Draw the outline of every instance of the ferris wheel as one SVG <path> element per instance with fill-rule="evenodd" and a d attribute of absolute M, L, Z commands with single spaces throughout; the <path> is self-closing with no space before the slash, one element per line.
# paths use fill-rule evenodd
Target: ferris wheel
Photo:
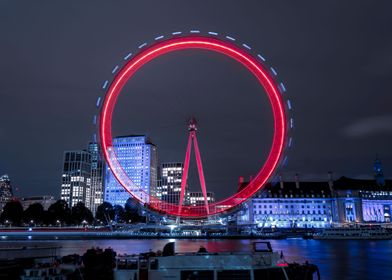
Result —
<path fill-rule="evenodd" d="M 134 54 L 129 53 L 124 58 L 125 63 L 122 67 L 116 66 L 112 72 L 115 76 L 111 82 L 105 81 L 103 87 L 106 96 L 97 100 L 97 105 L 100 109 L 99 116 L 93 118 L 98 127 L 98 133 L 104 159 L 114 176 L 123 188 L 147 207 L 162 214 L 186 218 L 199 218 L 226 212 L 245 201 L 264 187 L 266 183 L 270 180 L 279 164 L 285 161 L 284 152 L 286 147 L 291 146 L 292 138 L 288 136 L 288 130 L 293 127 L 293 119 L 287 116 L 291 108 L 290 100 L 283 98 L 286 90 L 283 83 L 278 83 L 276 79 L 277 74 L 274 68 L 266 66 L 264 57 L 260 54 L 253 54 L 251 47 L 247 44 L 241 44 L 231 36 L 220 36 L 215 32 L 209 32 L 203 36 L 199 30 L 192 30 L 188 33 L 178 32 L 173 32 L 170 37 L 157 36 L 152 44 L 142 43 L 138 48 L 138 53 Z M 245 68 L 254 76 L 267 95 L 273 113 L 274 129 L 271 148 L 266 160 L 254 178 L 250 181 L 248 185 L 231 196 L 219 201 L 208 203 L 206 195 L 206 187 L 201 163 L 201 159 L 196 137 L 196 122 L 189 122 L 189 129 L 190 134 L 184 164 L 184 170 L 181 187 L 181 198 L 178 204 L 170 203 L 162 200 L 145 191 L 134 183 L 125 171 L 117 157 L 113 144 L 112 127 L 112 118 L 117 100 L 125 85 L 139 69 L 151 61 L 166 54 L 186 49 L 205 50 L 222 54 L 232 59 Z M 200 181 L 204 199 L 204 205 L 193 206 L 184 204 L 184 195 L 189 162 L 189 157 L 192 140 L 194 145 L 198 167 Z"/>

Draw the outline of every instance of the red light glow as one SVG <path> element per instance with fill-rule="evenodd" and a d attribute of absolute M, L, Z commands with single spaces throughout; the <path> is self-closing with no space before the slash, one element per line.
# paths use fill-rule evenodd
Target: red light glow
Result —
<path fill-rule="evenodd" d="M 199 218 L 217 214 L 228 210 L 243 202 L 261 189 L 272 175 L 278 164 L 282 156 L 285 143 L 287 125 L 284 104 L 277 86 L 268 71 L 261 65 L 257 59 L 242 49 L 231 43 L 214 38 L 201 36 L 184 36 L 163 41 L 155 44 L 145 49 L 128 61 L 128 62 L 118 73 L 109 87 L 103 103 L 100 115 L 99 130 L 99 135 L 104 157 L 116 178 L 123 187 L 132 195 L 144 203 L 148 202 L 148 207 L 161 213 L 176 216 L 195 218 Z M 129 79 L 144 65 L 154 59 L 165 54 L 175 51 L 183 50 L 186 49 L 202 49 L 217 52 L 230 57 L 237 61 L 248 69 L 257 79 L 266 92 L 272 109 L 274 120 L 274 131 L 271 149 L 266 161 L 249 185 L 239 192 L 223 200 L 208 204 L 208 209 L 204 206 L 180 206 L 162 201 L 145 193 L 141 190 L 137 192 L 144 194 L 140 196 L 130 189 L 130 179 L 125 179 L 127 176 L 121 167 L 116 157 L 112 155 L 114 151 L 112 141 L 112 117 L 117 99 L 122 89 Z M 149 198 L 147 201 L 145 197 Z"/>

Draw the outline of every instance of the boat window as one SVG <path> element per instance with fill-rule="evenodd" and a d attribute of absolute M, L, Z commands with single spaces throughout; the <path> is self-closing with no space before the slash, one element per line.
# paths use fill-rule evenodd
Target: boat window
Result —
<path fill-rule="evenodd" d="M 181 271 L 181 280 L 214 280 L 214 271 L 212 270 L 185 270 Z"/>
<path fill-rule="evenodd" d="M 127 265 L 127 269 L 133 270 L 137 270 L 138 268 L 138 264 L 137 260 L 128 260 Z"/>
<path fill-rule="evenodd" d="M 126 269 L 126 259 L 121 259 L 119 260 L 118 260 L 117 264 L 117 268 L 120 269 Z"/>
<path fill-rule="evenodd" d="M 150 262 L 150 268 L 151 270 L 155 270 L 158 269 L 158 259 L 151 259 Z"/>
<path fill-rule="evenodd" d="M 217 272 L 217 280 L 249 280 L 251 279 L 250 270 L 222 270 Z"/>

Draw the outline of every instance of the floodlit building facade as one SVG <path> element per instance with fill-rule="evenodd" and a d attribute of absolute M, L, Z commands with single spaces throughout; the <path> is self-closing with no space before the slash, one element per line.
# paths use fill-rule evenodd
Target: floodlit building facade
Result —
<path fill-rule="evenodd" d="M 379 159 L 376 159 L 374 163 L 374 179 L 355 179 L 344 177 L 342 177 L 335 181 L 333 185 L 336 211 L 337 211 L 336 222 L 345 224 L 356 223 L 387 223 L 391 222 L 392 196 L 392 181 L 384 178 L 383 168 Z"/>
<path fill-rule="evenodd" d="M 338 213 L 338 217 L 337 222 L 342 223 L 360 223 L 364 222 L 381 223 L 387 223 L 391 222 L 392 196 L 392 180 L 385 180 L 385 184 L 380 186 L 375 180 L 362 180 L 343 177 L 334 182 L 336 199 L 335 202 Z"/>
<path fill-rule="evenodd" d="M 306 228 L 318 228 L 329 227 L 333 221 L 333 201 L 330 187 L 328 182 L 301 182 L 297 181 L 285 182 L 281 181 L 280 183 L 272 184 L 268 184 L 263 191 L 247 202 L 243 210 L 245 214 L 239 217 L 239 222 L 246 223 L 252 222 L 261 227 Z"/>
<path fill-rule="evenodd" d="M 142 198 L 145 203 L 149 203 L 149 197 L 144 194 L 145 193 L 155 195 L 157 190 L 157 147 L 151 142 L 149 138 L 143 135 L 138 135 L 134 136 L 124 136 L 113 138 L 113 148 L 119 163 L 124 172 L 135 185 L 139 189 L 143 190 L 144 192 L 136 190 L 137 195 Z M 104 200 L 114 205 L 119 205 L 124 206 L 130 195 L 119 183 L 108 166 L 106 168 L 105 177 Z"/>
<path fill-rule="evenodd" d="M 336 180 L 332 180 L 332 174 L 329 175 L 329 180 L 324 182 L 299 182 L 297 175 L 294 181 L 286 182 L 268 183 L 261 192 L 246 202 L 237 214 L 237 223 L 253 223 L 263 227 L 278 227 L 291 228 L 295 227 L 318 228 L 328 227 L 336 225 L 348 225 L 358 223 L 390 223 L 392 214 L 392 180 L 385 180 L 380 160 L 376 160 L 374 167 L 374 179 L 356 179 L 341 177 Z"/>

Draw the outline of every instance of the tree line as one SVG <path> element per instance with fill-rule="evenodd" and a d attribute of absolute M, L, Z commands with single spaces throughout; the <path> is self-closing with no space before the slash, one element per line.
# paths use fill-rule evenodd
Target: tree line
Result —
<path fill-rule="evenodd" d="M 86 207 L 84 203 L 80 202 L 70 208 L 65 200 L 59 200 L 52 204 L 46 211 L 40 203 L 34 203 L 24 210 L 20 201 L 15 199 L 6 203 L 0 216 L 0 223 L 4 225 L 17 226 L 67 226 L 90 225 L 109 225 L 115 223 L 134 223 L 146 221 L 141 214 L 140 204 L 133 198 L 129 198 L 124 206 L 118 205 L 113 205 L 107 201 L 98 206 L 94 217 L 91 211 Z"/>

